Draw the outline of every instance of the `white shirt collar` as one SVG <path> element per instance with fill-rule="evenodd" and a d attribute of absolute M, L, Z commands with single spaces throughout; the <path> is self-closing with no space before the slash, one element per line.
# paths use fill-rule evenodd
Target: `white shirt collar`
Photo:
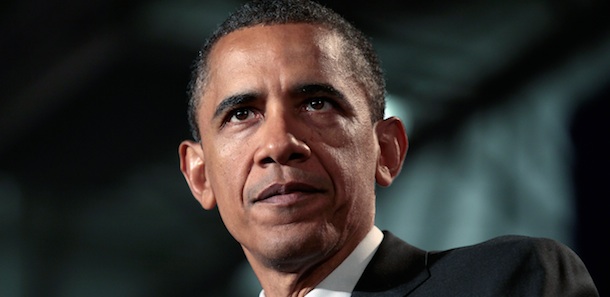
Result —
<path fill-rule="evenodd" d="M 365 237 L 345 260 L 330 274 L 310 292 L 305 296 L 310 297 L 346 297 L 350 296 L 362 274 L 375 253 L 384 236 L 382 232 L 375 225 Z M 260 291 L 259 297 L 265 297 L 264 291 Z"/>

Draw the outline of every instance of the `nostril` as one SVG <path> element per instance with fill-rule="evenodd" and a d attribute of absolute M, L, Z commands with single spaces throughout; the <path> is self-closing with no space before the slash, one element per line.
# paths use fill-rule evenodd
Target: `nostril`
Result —
<path fill-rule="evenodd" d="M 289 157 L 289 161 L 293 160 L 297 160 L 304 159 L 305 157 L 305 155 L 301 153 L 292 153 Z"/>
<path fill-rule="evenodd" d="M 290 154 L 288 159 L 286 160 L 276 160 L 272 157 L 269 156 L 269 157 L 264 158 L 261 160 L 261 164 L 265 164 L 278 163 L 282 164 L 286 162 L 286 161 L 301 160 L 305 158 L 305 154 L 299 153 L 294 153 Z"/>
<path fill-rule="evenodd" d="M 263 164 L 267 164 L 274 163 L 276 162 L 272 159 L 274 158 L 268 157 L 267 157 L 261 160 L 262 165 Z"/>

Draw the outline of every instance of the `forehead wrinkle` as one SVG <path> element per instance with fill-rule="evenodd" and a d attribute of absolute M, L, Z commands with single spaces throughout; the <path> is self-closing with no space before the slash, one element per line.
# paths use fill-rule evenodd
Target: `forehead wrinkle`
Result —
<path fill-rule="evenodd" d="M 206 70 L 204 76 L 199 77 L 197 91 L 199 94 L 198 103 L 200 103 L 204 94 L 209 86 L 209 82 L 219 66 L 219 61 L 223 61 L 227 55 L 234 55 L 244 63 L 252 62 L 252 57 L 248 52 L 254 49 L 266 49 L 267 53 L 276 56 L 283 51 L 289 50 L 286 45 L 293 46 L 289 49 L 296 49 L 303 51 L 311 50 L 311 47 L 316 48 L 313 52 L 314 58 L 318 57 L 322 63 L 321 67 L 325 70 L 328 68 L 339 68 L 344 75 L 348 76 L 349 63 L 342 63 L 347 59 L 345 51 L 345 41 L 341 34 L 322 25 L 318 25 L 306 23 L 290 23 L 286 24 L 276 24 L 268 25 L 262 24 L 249 27 L 245 27 L 232 32 L 220 38 L 212 47 L 205 66 Z M 300 33 L 309 35 L 313 43 L 304 44 L 310 46 L 309 48 L 303 47 L 303 43 L 296 43 L 290 42 L 292 35 L 281 31 L 281 36 L 274 34 L 270 34 L 265 37 L 282 40 L 281 47 L 268 48 L 268 42 L 262 42 L 255 38 L 250 37 L 245 31 L 258 29 L 267 30 L 274 30 L 273 27 L 282 26 L 303 26 L 301 25 L 309 26 L 314 30 L 301 31 Z"/>
<path fill-rule="evenodd" d="M 243 91 L 242 89 L 236 87 L 233 94 L 220 94 L 220 91 L 215 89 L 215 81 L 222 81 L 223 83 L 232 82 L 235 87 L 240 85 L 238 77 L 230 74 L 233 73 L 243 73 L 243 65 L 254 64 L 253 57 L 250 53 L 251 47 L 244 48 L 242 44 L 234 45 L 235 41 L 240 39 L 234 37 L 234 32 L 219 40 L 212 49 L 208 59 L 206 76 L 202 82 L 200 90 L 199 105 L 205 100 L 212 100 L 216 98 L 226 97 L 215 107 L 212 107 L 213 113 L 212 118 L 216 118 L 225 110 L 231 106 L 245 103 L 248 98 L 257 96 L 256 92 Z"/>
<path fill-rule="evenodd" d="M 235 31 L 221 38 L 213 48 L 208 63 L 209 70 L 205 85 L 207 95 L 204 100 L 223 97 L 230 98 L 231 88 L 239 96 L 244 90 L 239 87 L 244 85 L 240 80 L 241 75 L 233 75 L 237 73 L 244 73 L 244 66 L 250 64 L 256 65 L 262 61 L 270 61 L 265 69 L 253 68 L 245 71 L 253 71 L 259 78 L 258 83 L 267 84 L 265 74 L 258 72 L 277 69 L 284 70 L 276 64 L 313 63 L 307 72 L 287 72 L 281 71 L 276 78 L 279 79 L 279 93 L 289 91 L 297 84 L 303 85 L 303 82 L 311 82 L 329 84 L 327 73 L 338 72 L 341 77 L 351 80 L 355 79 L 356 85 L 360 85 L 356 75 L 353 71 L 345 52 L 345 40 L 338 32 L 319 26 L 300 24 L 289 24 L 249 27 Z M 216 118 L 231 105 L 239 101 L 244 102 L 242 97 L 233 99 L 219 104 L 216 108 L 212 108 L 212 118 Z M 218 94 L 214 90 L 214 80 L 220 80 L 228 84 L 229 94 Z M 275 30 L 274 27 L 281 26 L 301 26 L 303 25 L 310 26 L 309 30 L 291 31 Z M 302 37 L 304 33 L 311 42 L 291 42 L 296 31 Z M 273 30 L 272 34 L 266 34 L 260 39 L 260 35 L 248 34 L 248 30 Z M 355 86 L 348 83 L 342 87 L 352 88 Z M 338 86 L 333 87 L 337 90 L 342 88 Z M 315 72 L 310 70 L 318 68 Z M 247 83 L 252 87 L 251 81 Z"/>

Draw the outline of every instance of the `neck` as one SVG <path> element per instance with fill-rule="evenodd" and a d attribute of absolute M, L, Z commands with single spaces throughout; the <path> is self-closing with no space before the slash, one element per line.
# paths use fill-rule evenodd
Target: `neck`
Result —
<path fill-rule="evenodd" d="M 244 248 L 244 252 L 258 279 L 264 291 L 266 297 L 304 296 L 312 290 L 343 262 L 357 246 L 367 234 L 368 231 L 361 234 L 355 234 L 337 250 L 324 257 L 316 257 L 304 259 L 299 261 L 278 263 L 274 262 L 263 261 Z"/>

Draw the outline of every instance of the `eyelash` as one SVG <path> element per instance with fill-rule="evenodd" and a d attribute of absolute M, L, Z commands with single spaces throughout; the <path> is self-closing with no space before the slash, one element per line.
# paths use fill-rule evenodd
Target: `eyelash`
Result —
<path fill-rule="evenodd" d="M 309 111 L 313 112 L 322 110 L 326 108 L 338 108 L 337 103 L 333 100 L 329 98 L 323 97 L 312 97 L 314 98 L 309 98 L 303 101 L 301 109 L 305 111 Z M 247 112 L 249 113 L 246 119 L 241 120 L 237 120 L 237 122 L 242 122 L 247 120 L 251 116 L 256 116 L 256 109 L 252 107 L 246 107 L 238 107 L 228 112 L 226 117 L 223 122 L 223 126 L 226 124 L 231 122 L 234 117 L 243 112 Z M 319 102 L 325 104 L 321 109 L 317 109 L 307 110 L 311 107 L 311 103 Z"/>
<path fill-rule="evenodd" d="M 233 110 L 228 113 L 224 123 L 228 123 L 232 121 L 233 118 L 237 116 L 241 113 L 246 112 L 248 113 L 247 118 L 242 120 L 238 120 L 238 122 L 244 121 L 252 115 L 250 114 L 254 114 L 255 112 L 253 108 L 249 107 L 240 107 Z"/>
<path fill-rule="evenodd" d="M 304 106 L 305 110 L 306 109 L 312 106 L 310 105 L 315 102 L 320 102 L 324 104 L 326 104 L 321 108 L 336 108 L 336 102 L 328 98 L 322 97 L 318 97 L 316 98 L 311 98 L 306 100 Z M 314 109 L 317 110 L 319 109 Z"/>

